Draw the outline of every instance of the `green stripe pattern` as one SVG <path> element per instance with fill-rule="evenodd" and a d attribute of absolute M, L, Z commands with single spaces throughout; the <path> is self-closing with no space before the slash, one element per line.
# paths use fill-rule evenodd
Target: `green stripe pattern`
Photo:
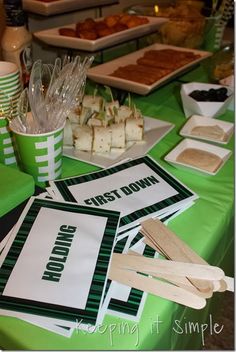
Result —
<path fill-rule="evenodd" d="M 120 223 L 120 227 L 127 225 L 141 218 L 157 212 L 167 207 L 177 203 L 190 197 L 194 196 L 194 194 L 177 180 L 174 178 L 161 167 L 152 159 L 148 156 L 143 157 L 135 159 L 108 169 L 104 169 L 100 171 L 85 175 L 71 178 L 63 180 L 54 181 L 55 186 L 57 187 L 63 198 L 67 201 L 76 202 L 76 200 L 73 196 L 68 187 L 70 186 L 79 184 L 95 180 L 99 178 L 103 178 L 118 172 L 132 167 L 141 164 L 145 164 L 152 170 L 161 177 L 172 187 L 178 192 L 177 194 L 164 200 L 157 203 L 151 205 L 145 208 L 142 208 L 121 218 Z"/>
<path fill-rule="evenodd" d="M 1 119 L 0 117 L 0 163 L 2 163 L 6 165 L 16 165 L 16 160 L 11 133 L 8 127 L 8 123 L 6 119 Z"/>
<path fill-rule="evenodd" d="M 113 249 L 116 232 L 119 220 L 119 213 L 117 212 L 83 206 L 52 201 L 36 198 L 31 205 L 23 221 L 12 245 L 0 269 L 0 307 L 5 309 L 16 310 L 21 312 L 34 314 L 59 319 L 66 320 L 74 322 L 83 320 L 83 324 L 90 324 L 95 325 L 105 285 L 106 285 L 108 267 L 111 255 Z M 78 309 L 52 304 L 25 299 L 3 296 L 2 294 L 9 278 L 27 238 L 38 213 L 41 208 L 51 208 L 69 212 L 99 216 L 107 218 L 107 222 L 101 243 L 100 249 L 85 309 Z M 79 292 L 74 294 L 79 294 Z"/>

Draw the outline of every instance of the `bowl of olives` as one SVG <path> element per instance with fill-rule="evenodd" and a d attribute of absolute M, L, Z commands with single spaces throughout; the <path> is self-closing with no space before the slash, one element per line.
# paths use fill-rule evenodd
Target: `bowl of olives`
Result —
<path fill-rule="evenodd" d="M 233 98 L 233 92 L 231 88 L 222 85 L 205 83 L 191 82 L 191 83 L 182 84 L 180 93 L 181 95 L 184 112 L 187 118 L 195 114 L 213 118 L 223 114 L 228 108 L 230 103 Z"/>

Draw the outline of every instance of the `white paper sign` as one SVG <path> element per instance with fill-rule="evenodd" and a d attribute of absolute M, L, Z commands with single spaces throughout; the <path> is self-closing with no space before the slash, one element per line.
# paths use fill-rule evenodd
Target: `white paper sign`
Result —
<path fill-rule="evenodd" d="M 151 216 L 159 216 L 172 210 L 176 211 L 181 208 L 187 203 L 197 198 L 197 195 L 182 184 L 148 156 L 145 156 L 119 164 L 108 169 L 81 176 L 50 182 L 52 188 L 59 197 L 62 196 L 64 200 L 75 202 L 79 204 L 104 209 L 119 211 L 121 214 L 120 231 L 126 230 L 137 225 L 143 220 Z"/>
<path fill-rule="evenodd" d="M 148 205 L 159 202 L 166 198 L 176 195 L 178 192 L 154 172 L 145 164 L 140 164 L 133 167 L 132 174 L 128 168 L 119 172 L 119 177 L 115 174 L 109 176 L 109 181 L 104 178 L 95 180 L 91 183 L 90 187 L 85 183 L 68 187 L 73 194 L 79 204 L 102 207 L 106 209 L 110 209 L 120 211 L 122 217 L 137 210 L 137 204 L 142 204 L 142 207 L 150 206 Z"/>
<path fill-rule="evenodd" d="M 34 223 L 19 257 L 16 265 L 4 289 L 3 294 L 8 296 L 25 298 L 48 303 L 53 302 L 60 305 L 77 308 L 85 308 L 88 295 L 100 245 L 100 238 L 102 237 L 106 223 L 106 219 L 89 215 L 64 212 L 53 209 L 48 209 L 42 208 L 39 213 Z M 65 237 L 59 229 L 63 226 L 73 226 L 76 231 L 67 237 L 67 241 L 59 238 Z M 45 272 L 50 273 L 52 280 L 43 279 Z M 54 272 L 60 275 L 53 276 Z M 47 270 L 47 266 L 53 270 Z M 56 254 L 52 253 L 53 249 Z M 51 281 L 57 279 L 59 281 Z"/>
<path fill-rule="evenodd" d="M 11 301 L 11 310 L 8 315 L 23 318 L 23 311 L 26 319 L 32 318 L 36 321 L 43 321 L 47 324 L 55 324 L 68 327 L 75 327 L 80 320 L 80 327 L 86 330 L 89 325 L 94 326 L 100 322 L 100 309 L 105 291 L 110 260 L 115 241 L 120 216 L 118 212 L 89 208 L 74 203 L 62 202 L 32 197 L 27 204 L 8 241 L 0 257 L 0 267 L 7 275 L 1 278 L 0 301 L 0 314 L 8 314 L 6 309 Z M 41 318 L 37 320 L 37 313 Z"/>

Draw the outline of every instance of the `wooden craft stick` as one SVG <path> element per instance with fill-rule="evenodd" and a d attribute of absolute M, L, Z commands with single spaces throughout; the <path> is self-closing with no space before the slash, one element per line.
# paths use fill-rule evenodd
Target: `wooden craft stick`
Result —
<path fill-rule="evenodd" d="M 112 261 L 117 268 L 123 268 L 123 269 L 140 271 L 144 273 L 149 273 L 158 276 L 158 274 L 186 277 L 197 279 L 214 281 L 212 280 L 219 280 L 224 277 L 224 273 L 222 269 L 208 265 L 204 265 L 191 263 L 186 264 L 186 263 L 174 261 L 170 261 L 156 258 L 150 258 L 142 256 L 138 258 L 134 256 L 125 254 L 114 253 L 112 257 Z"/>
<path fill-rule="evenodd" d="M 211 297 L 214 291 L 215 292 L 223 292 L 227 290 L 227 283 L 223 280 L 225 279 L 220 279 L 222 280 L 214 281 L 212 283 L 212 290 L 205 291 L 205 296 L 207 297 Z M 143 234 L 144 238 L 144 243 L 145 243 L 155 250 L 160 254 L 171 260 L 171 259 L 166 252 L 165 254 L 161 248 L 156 246 L 153 242 L 146 237 L 145 236 L 145 231 L 141 230 L 140 232 Z M 201 259 L 203 260 L 199 260 L 199 264 L 204 264 L 209 265 L 202 257 Z M 187 279 L 191 285 L 192 285 L 188 279 Z"/>
<path fill-rule="evenodd" d="M 196 287 L 192 285 L 192 283 L 185 277 L 168 275 L 164 274 L 158 274 L 158 278 L 161 278 L 169 282 L 182 288 L 198 295 L 204 298 L 208 298 L 212 297 L 213 292 L 202 292 L 196 289 Z M 133 255 L 141 257 L 142 255 L 136 252 L 129 250 L 128 253 L 129 255 Z M 157 277 L 156 276 L 152 274 L 149 275 Z"/>
<path fill-rule="evenodd" d="M 148 238 L 153 240 L 162 250 L 164 254 L 166 254 L 168 259 L 190 263 L 203 264 L 201 257 L 197 255 L 194 251 L 190 250 L 188 246 L 182 241 L 163 224 L 160 220 L 156 219 L 149 219 L 141 223 L 141 224 L 146 235 L 148 234 Z M 196 288 L 203 292 L 209 291 L 213 291 L 213 287 L 211 283 L 207 281 L 203 280 L 197 280 L 188 278 Z"/>
<path fill-rule="evenodd" d="M 207 296 L 211 297 L 213 293 L 213 285 L 210 283 L 208 281 L 206 285 L 204 281 L 195 280 L 191 281 L 193 279 L 187 278 L 186 278 L 190 283 L 192 285 L 198 289 L 200 293 L 201 292 L 203 293 Z M 171 255 L 173 256 L 167 255 L 170 253 L 167 253 L 164 249 L 159 247 L 157 244 L 157 242 L 154 242 L 152 238 L 148 237 L 149 236 L 148 232 L 143 229 L 140 232 L 142 233 L 145 239 L 144 242 L 149 244 L 150 246 L 168 259 L 172 260 L 170 259 L 176 258 L 176 256 Z M 181 257 L 185 262 L 190 262 L 192 261 L 188 258 L 187 260 L 186 258 L 184 259 Z M 180 257 L 177 257 L 179 259 L 180 261 Z"/>
<path fill-rule="evenodd" d="M 119 282 L 123 284 L 143 291 L 149 293 L 153 294 L 172 301 L 192 308 L 198 309 L 202 309 L 206 304 L 206 300 L 199 296 L 185 290 L 179 287 L 148 277 L 139 274 L 135 272 L 115 268 L 112 265 L 109 272 L 109 279 Z"/>
<path fill-rule="evenodd" d="M 220 292 L 225 292 L 227 289 L 227 284 L 225 280 L 225 276 L 223 280 L 222 278 L 219 282 L 220 286 L 217 291 Z"/>
<path fill-rule="evenodd" d="M 219 291 L 219 290 L 221 286 L 220 280 L 217 280 L 212 282 L 213 288 L 213 292 L 215 292 Z"/>
<path fill-rule="evenodd" d="M 161 254 L 160 251 L 159 247 L 158 249 L 157 247 L 152 241 L 148 239 L 142 231 L 140 231 L 143 235 L 144 236 L 144 240 L 143 240 L 146 245 L 147 245 L 156 251 Z"/>
<path fill-rule="evenodd" d="M 168 229 L 168 236 L 172 242 L 184 252 L 186 256 L 186 262 L 188 257 L 189 262 L 200 264 L 202 264 L 209 265 L 207 261 L 206 261 L 193 250 L 184 242 L 163 224 L 160 220 L 156 219 L 154 221 L 158 222 L 164 227 Z M 211 288 L 214 291 L 222 292 L 226 291 L 227 287 L 227 283 L 222 278 L 218 283 L 217 285 L 215 282 Z M 146 236 L 144 241 L 146 244 L 146 239 L 149 244 L 153 248 L 157 250 L 157 248 L 152 240 L 147 238 Z M 172 259 L 166 252 L 158 246 L 158 250 L 160 254 L 162 254 L 167 257 L 165 258 Z M 142 232 L 144 236 L 148 233 L 143 229 L 139 232 Z M 180 260 L 184 261 L 184 257 Z M 176 258 L 173 259 L 177 260 Z"/>
<path fill-rule="evenodd" d="M 227 276 L 225 276 L 225 281 L 227 286 L 227 290 L 233 292 L 234 292 L 234 278 Z"/>
<path fill-rule="evenodd" d="M 197 295 L 204 298 L 211 298 L 213 293 L 212 291 L 203 292 L 199 291 L 196 287 L 191 284 L 191 283 L 186 277 L 166 275 L 159 275 L 158 273 L 158 278 L 162 278 L 166 281 L 184 289 Z M 156 277 L 155 275 L 152 276 Z"/>

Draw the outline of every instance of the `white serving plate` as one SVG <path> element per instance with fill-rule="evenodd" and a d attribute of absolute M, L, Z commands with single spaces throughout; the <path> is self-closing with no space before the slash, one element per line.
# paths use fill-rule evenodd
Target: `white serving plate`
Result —
<path fill-rule="evenodd" d="M 88 74 L 89 78 L 96 82 L 132 92 L 143 95 L 150 93 L 151 91 L 165 83 L 169 80 L 171 80 L 191 67 L 198 63 L 202 60 L 213 54 L 206 51 L 202 51 L 191 49 L 162 44 L 154 44 L 145 48 L 119 58 L 100 65 L 94 67 L 89 69 Z M 131 64 L 135 64 L 138 59 L 143 56 L 145 51 L 167 49 L 167 48 L 181 51 L 185 51 L 192 52 L 201 56 L 201 57 L 184 66 L 173 71 L 169 74 L 165 76 L 151 85 L 147 85 L 127 80 L 121 78 L 109 76 L 116 69 L 121 66 L 125 66 Z"/>
<path fill-rule="evenodd" d="M 204 140 L 217 143 L 223 144 L 227 144 L 229 141 L 234 131 L 234 124 L 232 123 L 223 121 L 218 119 L 214 119 L 207 117 L 199 115 L 193 115 L 191 118 L 190 117 L 180 131 L 180 135 L 186 137 L 190 137 L 195 139 Z M 217 125 L 222 128 L 227 136 L 227 139 L 224 141 L 218 139 L 214 139 L 209 137 L 201 136 L 197 136 L 191 133 L 191 132 L 194 127 L 201 126 L 214 126 Z"/>
<path fill-rule="evenodd" d="M 172 164 L 177 167 L 180 167 L 186 169 L 191 170 L 210 175 L 214 175 L 218 173 L 218 172 L 229 158 L 232 152 L 230 150 L 216 146 L 212 144 L 210 144 L 187 138 L 186 138 L 180 142 L 172 151 L 165 156 L 164 160 L 171 164 Z M 179 154 L 187 148 L 192 148 L 201 149 L 215 154 L 220 157 L 223 161 L 219 168 L 214 172 L 210 172 L 184 163 L 179 162 L 176 160 Z"/>
<path fill-rule="evenodd" d="M 63 0 L 59 0 L 47 3 L 42 1 L 34 0 L 23 0 L 23 10 L 27 11 L 45 16 L 47 16 L 64 13 L 88 8 L 96 7 L 100 7 L 106 5 L 112 5 L 118 3 L 118 0 Z"/>
<path fill-rule="evenodd" d="M 135 143 L 131 143 L 125 150 L 119 150 L 118 148 L 114 148 L 110 153 L 98 154 L 76 150 L 74 147 L 70 147 L 64 146 L 63 151 L 64 156 L 83 161 L 97 166 L 106 168 L 123 160 L 134 158 L 145 155 L 153 146 L 157 143 L 169 132 L 174 128 L 174 124 L 149 117 L 144 116 L 144 140 L 140 142 Z"/>
<path fill-rule="evenodd" d="M 59 47 L 63 47 L 73 49 L 77 49 L 92 52 L 127 41 L 133 39 L 152 33 L 157 30 L 160 25 L 168 20 L 164 18 L 159 18 L 142 16 L 148 18 L 149 22 L 145 24 L 118 32 L 95 40 L 91 40 L 72 37 L 67 36 L 63 36 L 59 34 L 59 28 L 75 28 L 76 24 L 75 23 L 37 32 L 33 33 L 35 37 L 48 44 Z M 97 21 L 103 18 L 98 18 Z"/>

